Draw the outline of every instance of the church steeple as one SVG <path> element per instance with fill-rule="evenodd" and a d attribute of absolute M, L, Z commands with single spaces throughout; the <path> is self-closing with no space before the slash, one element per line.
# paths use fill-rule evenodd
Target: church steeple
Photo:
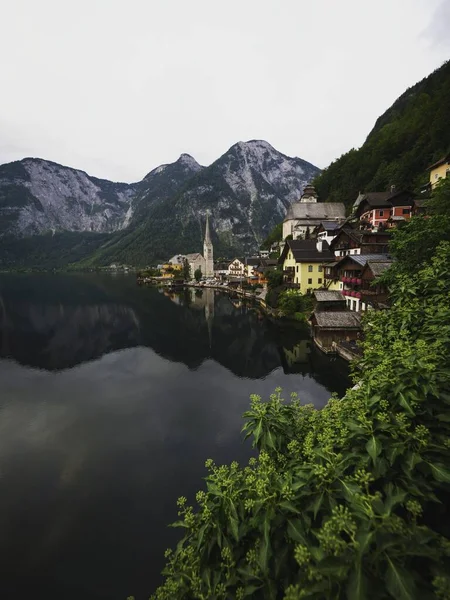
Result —
<path fill-rule="evenodd" d="M 204 241 L 204 246 L 205 274 L 206 277 L 214 277 L 213 251 L 213 247 L 210 234 L 209 219 L 209 213 L 207 213 L 206 218 L 205 236 Z"/>

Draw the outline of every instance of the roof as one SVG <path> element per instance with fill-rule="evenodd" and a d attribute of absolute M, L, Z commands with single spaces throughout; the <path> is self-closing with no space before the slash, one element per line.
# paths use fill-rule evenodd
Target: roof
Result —
<path fill-rule="evenodd" d="M 234 263 L 236 261 L 238 261 L 242 263 L 243 264 L 245 264 L 245 260 L 244 258 L 234 257 L 236 258 L 232 258 L 234 259 L 228 263 L 230 265 Z"/>
<path fill-rule="evenodd" d="M 253 266 L 257 266 L 260 264 L 261 260 L 261 258 L 259 257 L 250 257 L 245 259 L 245 263 L 248 265 Z"/>
<path fill-rule="evenodd" d="M 393 264 L 393 261 L 377 262 L 372 261 L 368 261 L 367 265 L 372 271 L 375 277 L 379 276 Z"/>
<path fill-rule="evenodd" d="M 334 231 L 342 226 L 342 222 L 330 221 L 321 221 L 320 225 L 327 231 Z"/>
<path fill-rule="evenodd" d="M 390 203 L 388 202 L 388 198 L 393 194 L 389 191 L 387 192 L 371 192 L 362 194 L 362 197 L 359 203 L 363 203 L 365 201 L 372 207 L 390 207 Z"/>
<path fill-rule="evenodd" d="M 185 257 L 188 261 L 189 262 L 191 262 L 199 259 L 204 257 L 199 253 L 192 253 L 190 254 L 186 254 Z"/>
<path fill-rule="evenodd" d="M 334 260 L 334 254 L 330 251 L 329 246 L 326 242 L 322 242 L 322 251 L 317 250 L 317 240 L 287 240 L 279 260 L 279 263 L 283 263 L 289 249 L 291 250 L 296 261 L 297 262 L 329 262 Z"/>
<path fill-rule="evenodd" d="M 360 314 L 352 311 L 315 311 L 313 314 L 318 326 L 324 329 L 361 329 L 360 321 L 361 317 Z"/>
<path fill-rule="evenodd" d="M 373 264 L 377 262 L 385 263 L 389 262 L 389 263 L 393 262 L 390 256 L 386 254 L 373 254 L 361 254 L 347 255 L 343 257 L 337 262 L 337 266 L 344 262 L 349 260 L 363 267 L 370 261 Z"/>
<path fill-rule="evenodd" d="M 214 270 L 218 271 L 219 270 L 228 270 L 229 263 L 225 262 L 219 262 L 214 264 Z"/>
<path fill-rule="evenodd" d="M 333 203 L 329 202 L 325 203 L 304 203 L 297 201 L 292 204 L 288 209 L 284 221 L 295 219 L 300 219 L 317 220 L 321 221 L 329 219 L 345 219 L 345 207 L 343 203 Z"/>
<path fill-rule="evenodd" d="M 430 170 L 437 167 L 446 162 L 449 162 L 450 158 L 450 154 L 448 154 L 443 157 L 428 167 L 427 170 Z"/>
<path fill-rule="evenodd" d="M 315 297 L 318 302 L 341 302 L 345 301 L 345 299 L 341 292 L 337 291 L 315 291 L 314 294 Z"/>

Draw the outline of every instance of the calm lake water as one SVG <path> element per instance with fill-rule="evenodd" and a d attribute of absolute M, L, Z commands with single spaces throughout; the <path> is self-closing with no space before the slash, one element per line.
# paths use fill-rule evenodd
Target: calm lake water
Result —
<path fill-rule="evenodd" d="M 133 593 L 138 600 L 148 598 L 160 581 L 164 549 L 176 542 L 178 532 L 166 526 L 176 519 L 176 498 L 183 494 L 192 500 L 205 475 L 204 460 L 209 457 L 220 463 L 236 460 L 246 462 L 253 450 L 241 441 L 242 414 L 248 407 L 250 394 L 257 393 L 266 398 L 279 385 L 287 395 L 296 390 L 303 402 L 323 406 L 333 391 L 342 394 L 349 384 L 347 363 L 324 356 L 311 345 L 307 328 L 275 325 L 256 310 L 211 290 L 168 296 L 153 288 L 138 288 L 132 275 L 0 275 L 0 598 L 7 600 L 124 600 Z"/>

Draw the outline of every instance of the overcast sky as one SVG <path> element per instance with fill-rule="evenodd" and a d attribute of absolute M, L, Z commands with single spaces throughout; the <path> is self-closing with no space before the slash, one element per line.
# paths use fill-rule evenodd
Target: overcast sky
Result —
<path fill-rule="evenodd" d="M 175 161 L 182 152 L 190 153 L 202 164 L 208 165 L 239 140 L 264 139 L 289 156 L 299 156 L 323 168 L 348 149 L 360 146 L 378 118 L 404 90 L 441 65 L 450 55 L 450 0 L 226 0 L 38 0 L 1 0 L 0 48 L 0 164 L 33 155 L 82 169 L 99 177 L 127 181 L 138 180 L 158 164 Z"/>

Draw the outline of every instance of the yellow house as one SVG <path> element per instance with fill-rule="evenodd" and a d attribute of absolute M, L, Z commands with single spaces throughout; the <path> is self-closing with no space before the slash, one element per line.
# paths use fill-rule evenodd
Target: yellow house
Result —
<path fill-rule="evenodd" d="M 437 185 L 442 178 L 449 177 L 450 179 L 450 154 L 449 154 L 429 167 L 430 173 L 430 182 L 432 189 Z"/>
<path fill-rule="evenodd" d="M 330 250 L 328 244 L 325 242 L 313 240 L 287 240 L 279 260 L 279 264 L 282 265 L 284 282 L 292 284 L 299 289 L 303 293 L 324 287 L 324 264 L 335 261 L 334 255 Z"/>
<path fill-rule="evenodd" d="M 173 278 L 180 273 L 182 269 L 182 265 L 177 264 L 173 264 L 170 262 L 163 264 L 161 270 L 161 276 L 165 278 Z"/>

